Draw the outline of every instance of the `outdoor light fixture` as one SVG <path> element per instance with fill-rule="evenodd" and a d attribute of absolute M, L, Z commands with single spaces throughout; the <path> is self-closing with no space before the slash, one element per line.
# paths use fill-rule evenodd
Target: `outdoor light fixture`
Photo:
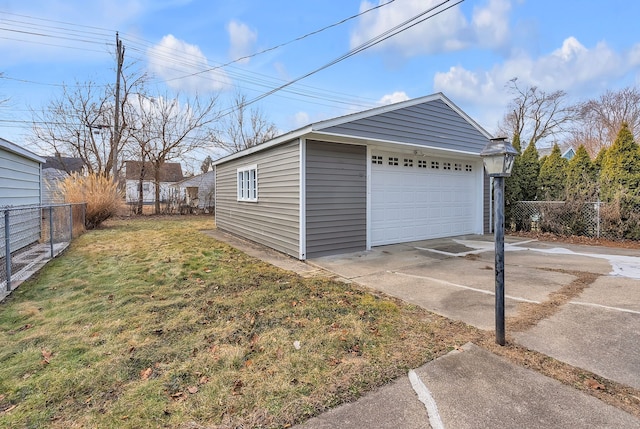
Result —
<path fill-rule="evenodd" d="M 485 169 L 488 176 L 494 178 L 494 214 L 495 254 L 495 306 L 496 342 L 500 345 L 505 345 L 504 270 L 504 178 L 510 176 L 515 157 L 518 153 L 507 140 L 503 137 L 491 139 L 480 154 L 483 159 Z"/>
<path fill-rule="evenodd" d="M 505 137 L 491 139 L 490 141 L 485 147 L 480 154 L 483 160 L 486 171 L 489 177 L 506 177 L 510 176 L 512 170 L 515 157 L 518 153 L 514 147 L 507 141 Z"/>

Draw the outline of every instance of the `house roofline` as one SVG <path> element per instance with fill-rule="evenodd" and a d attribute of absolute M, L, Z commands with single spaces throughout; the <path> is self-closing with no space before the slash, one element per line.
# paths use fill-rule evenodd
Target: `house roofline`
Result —
<path fill-rule="evenodd" d="M 261 144 L 249 148 L 226 156 L 213 162 L 214 167 L 215 166 L 258 152 L 296 139 L 307 134 L 312 131 L 312 124 L 301 128 L 294 130 Z"/>
<path fill-rule="evenodd" d="M 37 162 L 41 164 L 44 164 L 46 160 L 42 157 L 7 140 L 3 138 L 0 138 L 0 147 L 8 151 L 32 160 Z"/>
<path fill-rule="evenodd" d="M 420 104 L 437 100 L 441 100 L 462 117 L 487 138 L 491 139 L 493 136 L 477 123 L 441 92 L 433 94 L 382 106 L 359 112 L 349 114 L 311 124 L 314 131 L 319 131 L 328 128 L 363 119 L 380 114 L 402 109 Z"/>
<path fill-rule="evenodd" d="M 436 100 L 441 100 L 464 119 L 479 132 L 489 140 L 494 137 L 477 123 L 441 92 L 433 94 L 378 107 L 325 120 L 316 122 L 281 135 L 269 141 L 235 153 L 219 159 L 212 163 L 216 166 L 258 152 L 265 150 L 270 148 L 302 137 L 317 136 L 339 136 L 339 134 L 323 133 L 322 130 L 346 123 L 355 121 L 376 115 Z M 351 138 L 355 141 L 367 141 L 385 143 L 392 143 L 410 146 L 417 146 L 400 142 L 379 140 L 354 136 L 340 136 Z M 427 146 L 420 146 L 426 148 L 431 148 Z"/>

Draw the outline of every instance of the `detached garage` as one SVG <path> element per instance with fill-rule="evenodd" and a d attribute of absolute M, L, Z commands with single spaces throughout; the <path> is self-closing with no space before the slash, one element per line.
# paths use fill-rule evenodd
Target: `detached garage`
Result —
<path fill-rule="evenodd" d="M 268 246 L 300 259 L 369 249 L 373 246 L 468 234 L 481 234 L 489 229 L 489 206 L 488 183 L 479 154 L 492 137 L 442 94 L 428 96 L 312 124 L 257 146 L 219 160 L 215 163 L 216 185 L 216 222 L 218 228 Z"/>

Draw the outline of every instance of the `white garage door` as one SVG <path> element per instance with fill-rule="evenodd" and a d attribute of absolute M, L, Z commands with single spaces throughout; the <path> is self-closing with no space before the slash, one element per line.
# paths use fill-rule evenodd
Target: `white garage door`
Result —
<path fill-rule="evenodd" d="M 481 224 L 480 195 L 482 188 L 478 181 L 478 162 L 429 157 L 372 152 L 371 191 L 371 245 L 380 245 L 466 234 L 477 233 L 478 225 Z"/>

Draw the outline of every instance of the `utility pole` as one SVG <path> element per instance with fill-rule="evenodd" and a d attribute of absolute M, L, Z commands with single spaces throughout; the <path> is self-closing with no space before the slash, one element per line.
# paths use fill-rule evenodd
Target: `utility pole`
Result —
<path fill-rule="evenodd" d="M 117 63 L 117 70 L 115 92 L 114 128 L 113 132 L 111 149 L 112 155 L 112 173 L 114 182 L 118 183 L 118 168 L 117 164 L 118 160 L 118 147 L 121 138 L 120 133 L 120 81 L 125 50 L 121 40 L 120 41 L 118 32 L 116 32 Z"/>

